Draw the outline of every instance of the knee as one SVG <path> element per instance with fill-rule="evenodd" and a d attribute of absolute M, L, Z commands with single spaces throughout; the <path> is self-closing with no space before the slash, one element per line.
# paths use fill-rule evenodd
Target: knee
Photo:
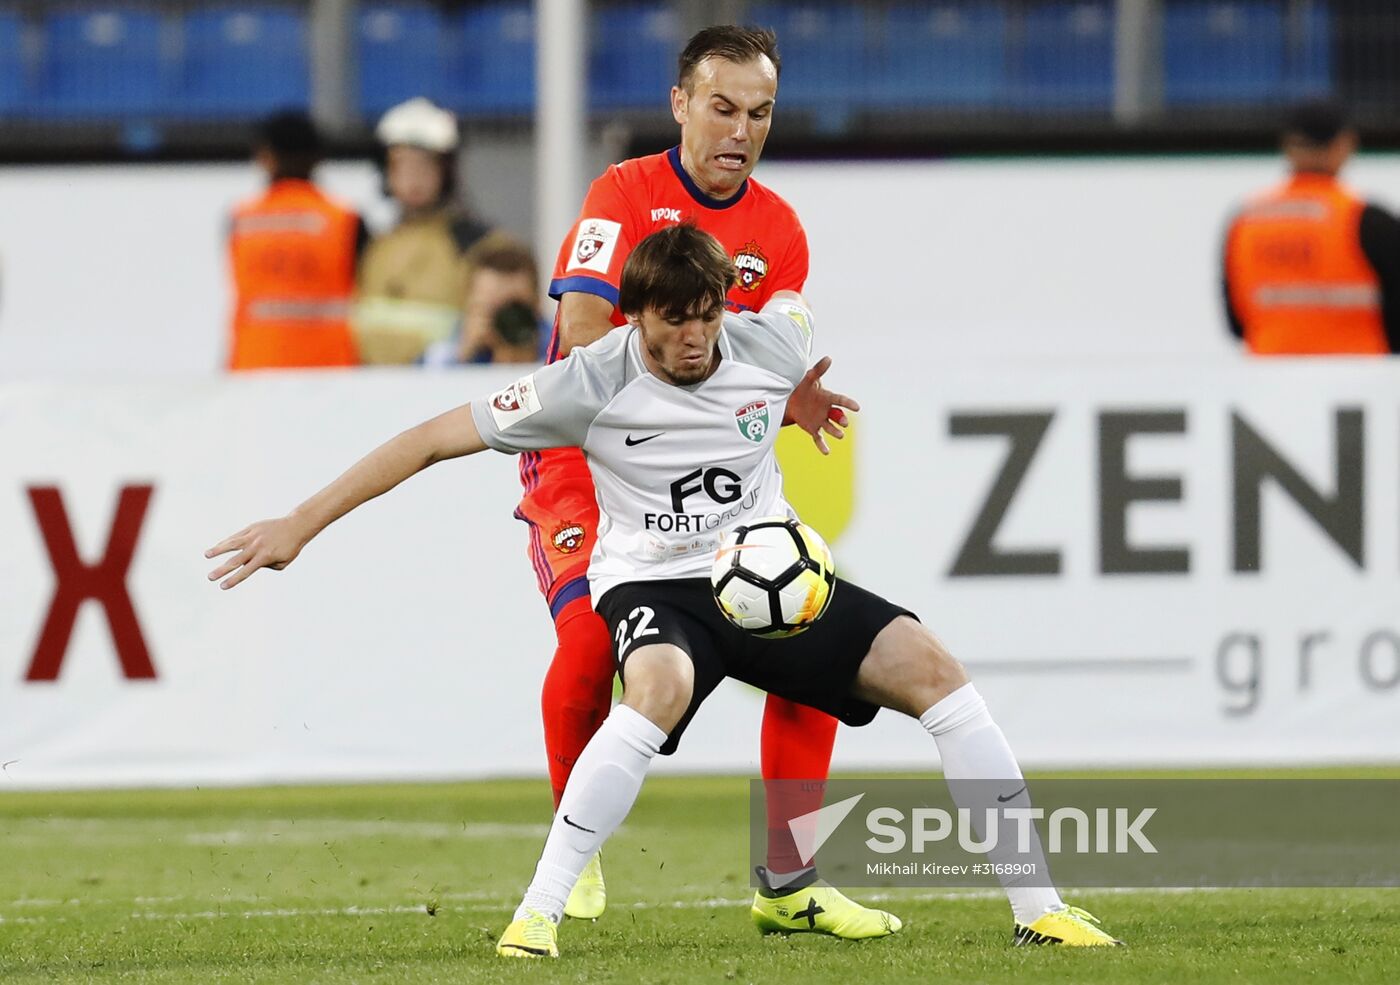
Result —
<path fill-rule="evenodd" d="M 964 667 L 946 648 L 939 639 L 930 632 L 925 629 L 920 650 L 920 663 L 923 669 L 922 679 L 933 700 L 938 700 L 969 682 L 969 677 Z"/>
<path fill-rule="evenodd" d="M 867 699 L 917 717 L 942 698 L 968 682 L 969 678 L 963 667 L 932 632 L 912 618 L 902 617 L 882 632 L 861 670 L 857 690 Z"/>
<path fill-rule="evenodd" d="M 648 654 L 638 651 L 628 659 L 624 681 L 623 702 L 667 732 L 671 731 L 680 721 L 689 707 L 693 691 L 693 672 L 688 660 L 678 651 L 674 654 Z"/>

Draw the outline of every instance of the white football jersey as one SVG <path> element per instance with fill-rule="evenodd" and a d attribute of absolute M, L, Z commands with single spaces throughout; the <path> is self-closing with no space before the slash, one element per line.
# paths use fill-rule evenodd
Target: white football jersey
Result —
<path fill-rule="evenodd" d="M 667 383 L 648 372 L 640 352 L 641 331 L 625 326 L 471 405 L 477 428 L 488 447 L 510 453 L 574 446 L 583 449 L 594 481 L 600 513 L 598 537 L 588 570 L 594 601 L 615 585 L 631 581 L 707 576 L 721 535 L 736 525 L 765 516 L 795 515 L 785 499 L 774 446 L 791 392 L 807 370 L 811 340 L 811 313 L 792 301 L 773 301 L 759 313 L 725 314 L 717 343 L 720 361 L 714 373 L 702 383 L 682 387 Z"/>

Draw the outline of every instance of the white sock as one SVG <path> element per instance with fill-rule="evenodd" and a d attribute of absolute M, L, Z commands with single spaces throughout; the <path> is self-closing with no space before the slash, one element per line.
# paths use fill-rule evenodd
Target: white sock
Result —
<path fill-rule="evenodd" d="M 935 739 L 951 794 L 959 807 L 968 809 L 974 821 L 986 818 L 986 809 L 1030 806 L 1029 794 L 1024 791 L 1006 801 L 998 801 L 998 784 L 984 781 L 1005 780 L 1007 794 L 1025 786 L 1022 773 L 1003 734 L 991 717 L 984 701 L 970 682 L 941 699 L 921 715 L 919 721 Z M 999 876 L 1018 924 L 1029 924 L 1048 911 L 1065 907 L 1054 886 L 1020 885 L 1029 879 L 1044 882 L 1049 871 L 1038 835 L 1032 827 L 1029 855 L 1016 854 L 1016 823 L 1008 820 L 999 831 L 998 847 L 987 853 L 989 862 L 1034 862 L 1036 876 Z"/>
<path fill-rule="evenodd" d="M 537 910 L 557 923 L 562 919 L 565 903 L 585 865 L 627 816 L 637 797 L 650 763 L 668 736 L 658 726 L 630 707 L 616 705 L 581 753 L 572 770 L 532 880 L 513 919 L 522 919 L 528 910 Z"/>

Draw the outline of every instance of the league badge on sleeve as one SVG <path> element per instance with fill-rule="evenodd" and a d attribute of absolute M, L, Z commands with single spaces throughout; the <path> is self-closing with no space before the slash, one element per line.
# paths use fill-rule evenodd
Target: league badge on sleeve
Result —
<path fill-rule="evenodd" d="M 570 270 L 581 269 L 604 273 L 608 271 L 621 230 L 621 224 L 610 220 L 594 218 L 585 218 L 579 224 L 571 255 Z"/>
<path fill-rule="evenodd" d="M 542 409 L 537 390 L 534 384 L 534 373 L 491 395 L 489 402 L 490 411 L 497 427 L 503 432 L 520 421 L 531 416 Z"/>

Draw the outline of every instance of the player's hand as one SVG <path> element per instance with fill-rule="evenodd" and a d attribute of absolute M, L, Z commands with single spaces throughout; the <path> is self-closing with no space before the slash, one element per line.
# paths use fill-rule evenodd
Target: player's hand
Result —
<path fill-rule="evenodd" d="M 841 440 L 850 421 L 846 411 L 859 411 L 859 404 L 851 397 L 828 390 L 822 384 L 821 379 L 831 365 L 831 357 L 825 356 L 809 369 L 789 398 L 786 413 L 787 419 L 809 434 L 818 450 L 824 455 L 830 453 L 825 435 Z"/>
<path fill-rule="evenodd" d="M 233 556 L 209 573 L 208 579 L 213 582 L 223 578 L 220 588 L 226 590 L 235 586 L 261 568 L 280 570 L 296 558 L 307 540 L 299 526 L 290 516 L 278 519 L 260 521 L 224 539 L 205 552 L 205 557 L 211 559 L 233 552 Z"/>

